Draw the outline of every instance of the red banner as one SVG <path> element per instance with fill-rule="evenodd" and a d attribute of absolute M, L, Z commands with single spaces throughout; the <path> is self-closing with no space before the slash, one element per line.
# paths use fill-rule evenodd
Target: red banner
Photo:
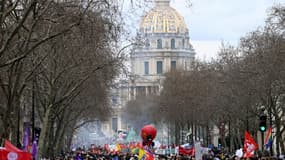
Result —
<path fill-rule="evenodd" d="M 17 160 L 32 160 L 32 155 L 30 153 L 24 152 L 18 152 L 10 151 L 6 149 L 0 149 L 0 159 L 2 160 L 6 160 L 15 159 L 17 156 Z"/>
<path fill-rule="evenodd" d="M 32 160 L 32 156 L 31 153 L 25 152 L 19 149 L 10 143 L 9 141 L 5 140 L 5 148 L 1 149 L 0 150 L 0 160 Z"/>
<path fill-rule="evenodd" d="M 189 148 L 184 148 L 180 146 L 179 146 L 178 150 L 179 154 L 183 155 L 187 155 L 194 156 L 195 155 L 195 151 L 194 147 L 187 149 Z"/>

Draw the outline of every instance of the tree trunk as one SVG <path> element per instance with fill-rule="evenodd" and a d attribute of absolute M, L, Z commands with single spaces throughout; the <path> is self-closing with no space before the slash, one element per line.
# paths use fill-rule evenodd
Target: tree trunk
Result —
<path fill-rule="evenodd" d="M 231 122 L 229 119 L 228 126 L 228 128 L 229 132 L 228 130 L 229 134 L 228 133 L 230 143 L 229 147 L 229 151 L 232 152 L 233 150 L 233 137 L 231 131 L 232 127 L 231 129 Z"/>
<path fill-rule="evenodd" d="M 279 142 L 281 149 L 281 153 L 285 153 L 285 147 L 284 142 L 284 138 L 281 137 L 280 144 Z"/>
<path fill-rule="evenodd" d="M 237 130 L 237 134 L 239 146 L 240 149 L 243 145 L 243 143 L 241 138 L 242 136 L 241 137 L 240 132 L 238 128 Z"/>
<path fill-rule="evenodd" d="M 66 139 L 65 136 L 65 126 L 64 129 L 60 129 L 63 131 L 61 131 L 61 135 L 59 136 L 60 138 L 61 139 L 57 141 L 56 147 L 56 151 L 53 153 L 59 154 L 63 151 L 65 151 L 65 145 L 64 147 Z"/>
<path fill-rule="evenodd" d="M 177 122 L 175 122 L 175 127 L 174 125 L 175 129 L 175 144 L 179 144 L 180 137 L 179 126 Z"/>
<path fill-rule="evenodd" d="M 21 124 L 20 124 L 21 122 L 20 120 L 19 125 L 18 127 L 17 122 L 15 126 L 15 124 L 11 125 L 11 130 L 12 132 L 10 133 L 11 137 L 11 140 L 12 144 L 13 144 L 18 147 L 22 147 L 21 146 Z M 15 120 L 16 123 L 18 120 L 18 116 Z M 18 128 L 19 130 L 19 140 L 18 137 Z M 20 149 L 22 148 L 18 148 Z"/>
<path fill-rule="evenodd" d="M 59 154 L 60 151 L 63 150 L 63 146 L 62 145 L 64 141 L 64 136 L 66 128 L 66 126 L 65 124 L 64 126 L 62 121 L 59 121 L 57 127 L 55 137 L 55 149 L 54 153 Z"/>
<path fill-rule="evenodd" d="M 54 159 L 55 157 L 54 158 L 55 154 L 54 156 L 55 145 L 56 141 L 54 133 L 55 127 L 54 129 L 55 123 L 54 118 L 52 118 L 51 121 L 50 125 L 50 129 L 48 133 L 49 133 L 48 137 L 48 141 L 47 146 L 48 150 L 47 151 L 48 157 Z M 54 115 L 53 113 L 52 115 Z"/>
<path fill-rule="evenodd" d="M 198 141 L 202 140 L 201 139 L 201 127 L 202 126 L 198 125 Z"/>
<path fill-rule="evenodd" d="M 237 133 L 235 133 L 234 136 L 234 150 L 241 148 L 240 147 L 240 145 L 238 140 L 239 136 L 238 138 Z"/>
<path fill-rule="evenodd" d="M 4 117 L 2 121 L 3 125 L 3 131 L 2 138 L 5 139 L 11 140 L 10 137 L 11 137 L 10 133 L 12 133 L 12 127 L 13 129 L 12 124 L 13 126 L 15 122 L 15 120 L 13 124 L 12 121 L 9 119 L 13 117 L 9 117 L 8 118 L 9 114 L 6 114 L 2 117 Z"/>
<path fill-rule="evenodd" d="M 71 148 L 72 146 L 72 141 L 74 133 L 75 130 L 70 127 L 67 127 L 66 134 L 67 140 L 66 144 L 67 142 L 66 147 L 65 149 L 68 150 L 73 149 Z"/>
<path fill-rule="evenodd" d="M 16 111 L 15 112 L 17 111 L 18 113 L 16 120 L 20 123 L 16 125 L 12 125 L 12 142 L 17 145 L 17 143 L 19 143 L 18 146 L 19 148 L 21 144 L 21 134 L 23 130 L 21 129 L 23 125 L 21 118 L 22 113 L 21 112 L 20 96 L 16 95 L 15 96 L 15 103 L 13 104 Z M 19 139 L 17 139 L 17 134 L 18 134 L 17 132 L 19 131 Z"/>
<path fill-rule="evenodd" d="M 276 122 L 276 145 L 275 143 L 276 147 L 276 154 L 279 155 L 280 155 L 280 146 L 279 148 L 280 139 L 281 135 L 280 137 L 280 131 L 279 124 L 278 126 Z"/>
<path fill-rule="evenodd" d="M 51 114 L 52 110 L 50 106 L 48 106 L 46 111 L 44 115 L 43 123 L 42 127 L 43 126 L 41 134 L 39 140 L 39 157 L 42 158 L 47 158 L 48 144 L 47 145 L 49 138 L 49 131 L 51 124 L 50 117 L 51 119 Z"/>
<path fill-rule="evenodd" d="M 194 131 L 195 137 L 195 143 L 197 140 L 197 133 L 198 135 L 197 128 L 197 124 L 195 122 L 194 127 L 195 133 Z"/>
<path fill-rule="evenodd" d="M 207 123 L 206 130 L 206 144 L 208 147 L 210 143 L 211 145 L 211 135 L 209 125 L 209 123 Z"/>
<path fill-rule="evenodd" d="M 179 132 L 181 133 L 180 136 L 180 140 L 181 138 L 180 144 L 183 144 L 184 142 L 184 123 L 182 122 L 180 122 L 180 128 Z"/>
<path fill-rule="evenodd" d="M 191 135 L 192 133 L 191 138 L 194 145 L 194 138 L 193 137 L 195 133 L 194 132 L 194 123 L 192 121 L 191 128 Z"/>

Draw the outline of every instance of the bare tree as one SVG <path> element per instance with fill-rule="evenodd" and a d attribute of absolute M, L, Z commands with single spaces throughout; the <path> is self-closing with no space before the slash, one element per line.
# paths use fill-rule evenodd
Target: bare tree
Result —
<path fill-rule="evenodd" d="M 255 90 L 257 91 L 259 100 L 257 103 L 265 107 L 267 113 L 269 118 L 269 125 L 276 128 L 276 138 L 277 142 L 275 146 L 277 147 L 277 154 L 281 153 L 280 152 L 280 147 L 282 152 L 285 151 L 283 134 L 284 132 L 284 105 L 281 100 L 284 96 L 284 66 L 285 62 L 284 53 L 284 23 L 282 22 L 284 18 L 284 14 L 273 14 L 268 18 L 269 20 L 266 26 L 262 29 L 253 32 L 248 36 L 243 39 L 242 44 L 243 49 L 246 56 L 245 60 L 246 64 L 245 69 L 252 73 L 250 79 L 255 85 Z M 272 13 L 278 13 L 277 8 L 279 7 L 275 7 L 272 9 Z"/>
<path fill-rule="evenodd" d="M 117 30 L 119 26 L 108 18 L 114 18 L 104 14 L 104 12 L 109 12 L 109 8 L 104 8 L 98 11 L 87 11 L 79 26 L 73 28 L 70 32 L 54 39 L 42 47 L 37 51 L 42 55 L 49 53 L 46 61 L 39 67 L 37 80 L 38 86 L 37 94 L 40 102 L 39 114 L 42 119 L 42 131 L 39 143 L 39 152 L 42 157 L 51 157 L 58 148 L 62 142 L 60 138 L 66 134 L 64 127 L 69 127 L 68 131 L 73 132 L 77 127 L 87 123 L 101 116 L 108 115 L 103 113 L 108 113 L 107 96 L 107 91 L 122 65 L 122 61 L 124 58 L 112 49 L 116 43 L 120 32 Z M 96 96 L 93 100 L 86 96 Z M 55 150 L 52 146 L 56 146 Z M 57 139 L 55 142 L 53 138 Z"/>
<path fill-rule="evenodd" d="M 107 91 L 112 83 L 112 81 L 119 72 L 125 55 L 117 51 L 117 44 L 121 31 L 121 22 L 119 18 L 118 4 L 111 1 L 86 1 L 80 3 L 79 1 L 40 1 L 36 0 L 26 1 L 22 0 L 12 1 L 5 0 L 1 2 L 1 13 L 0 18 L 1 22 L 0 61 L 0 80 L 1 89 L 0 93 L 5 99 L 1 100 L 0 124 L 5 128 L 3 138 L 11 138 L 15 145 L 18 138 L 15 134 L 18 127 L 14 120 L 19 119 L 18 116 L 24 110 L 23 103 L 31 104 L 31 91 L 35 92 L 36 96 L 38 116 L 42 123 L 42 131 L 39 146 L 41 156 L 47 157 L 53 154 L 54 150 L 58 149 L 63 141 L 62 137 L 69 132 L 95 118 L 101 118 L 108 115 Z M 66 132 L 64 128 L 69 128 Z"/>
<path fill-rule="evenodd" d="M 18 116 L 21 111 L 20 99 L 23 98 L 23 94 L 29 81 L 30 81 L 35 69 L 42 60 L 37 58 L 33 59 L 33 62 L 28 58 L 38 47 L 52 39 L 66 33 L 73 27 L 79 24 L 80 20 L 80 14 L 75 14 L 72 20 L 69 20 L 70 23 L 66 23 L 65 19 L 72 17 L 68 14 L 64 14 L 59 17 L 54 16 L 53 8 L 58 4 L 54 1 L 45 1 L 31 0 L 32 1 L 19 0 L 13 1 L 5 0 L 1 1 L 0 30 L 1 35 L 0 42 L 0 69 L 1 74 L 0 77 L 1 91 L 5 98 L 1 110 L 1 119 L 3 126 L 5 129 L 2 137 L 11 139 L 16 145 L 16 136 L 19 141 L 19 136 L 14 135 L 17 133 L 16 129 L 19 128 L 14 121 L 14 119 L 19 119 Z M 63 27 L 56 30 L 51 30 L 51 28 L 55 27 L 60 23 L 64 23 L 67 24 Z M 35 64 L 34 67 L 31 63 Z M 38 59 L 38 62 L 34 61 Z"/>

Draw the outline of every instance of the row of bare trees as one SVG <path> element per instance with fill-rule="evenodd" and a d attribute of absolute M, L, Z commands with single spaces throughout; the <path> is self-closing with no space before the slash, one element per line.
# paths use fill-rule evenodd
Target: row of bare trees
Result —
<path fill-rule="evenodd" d="M 166 79 L 163 84 L 163 89 L 159 97 L 154 97 L 152 101 L 156 103 L 151 110 L 143 110 L 151 112 L 147 114 L 150 121 L 168 123 L 173 127 L 176 143 L 181 143 L 181 130 L 192 130 L 196 131 L 203 130 L 207 133 L 202 139 L 207 140 L 212 133 L 209 132 L 212 126 L 219 126 L 221 137 L 223 142 L 231 151 L 235 148 L 239 148 L 243 145 L 241 138 L 245 130 L 249 130 L 253 134 L 257 136 L 259 116 L 263 108 L 268 116 L 268 127 L 273 125 L 274 131 L 275 147 L 278 155 L 280 152 L 285 153 L 285 111 L 285 36 L 285 7 L 280 5 L 272 8 L 267 19 L 265 27 L 256 30 L 241 38 L 239 47 L 233 47 L 229 45 L 224 45 L 221 49 L 218 58 L 209 62 L 203 62 L 195 61 L 190 71 L 178 70 L 165 74 Z M 135 106 L 133 103 L 128 106 Z M 134 111 L 129 114 L 136 114 Z M 197 136 L 197 133 L 192 134 Z"/>
<path fill-rule="evenodd" d="M 81 1 L 75 0 L 2 0 L 0 3 L 0 44 L 0 129 L 1 139 L 9 139 L 15 144 L 19 144 L 19 130 L 25 116 L 32 117 L 31 121 L 33 128 L 35 125 L 33 117 L 41 129 L 41 133 L 39 141 L 39 157 L 52 157 L 64 148 L 66 142 L 70 143 L 74 132 L 80 126 L 98 119 L 106 118 L 110 112 L 108 105 L 108 91 L 114 79 L 118 74 L 123 66 L 123 62 L 125 55 L 120 52 L 117 45 L 122 31 L 122 20 L 120 16 L 119 1 L 107 0 L 85 0 Z"/>

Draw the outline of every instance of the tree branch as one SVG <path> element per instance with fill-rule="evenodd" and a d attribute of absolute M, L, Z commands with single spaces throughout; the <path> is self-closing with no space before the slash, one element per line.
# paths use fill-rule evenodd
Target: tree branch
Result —
<path fill-rule="evenodd" d="M 0 56 L 1 58 L 8 46 L 9 46 L 10 42 L 18 32 L 23 25 L 26 20 L 28 16 L 35 6 L 36 6 L 37 2 L 36 0 L 34 0 L 33 2 L 32 0 L 30 7 L 28 7 L 28 8 L 24 15 L 23 16 L 23 17 L 17 26 L 8 37 L 9 38 L 5 41 L 0 50 Z"/>

